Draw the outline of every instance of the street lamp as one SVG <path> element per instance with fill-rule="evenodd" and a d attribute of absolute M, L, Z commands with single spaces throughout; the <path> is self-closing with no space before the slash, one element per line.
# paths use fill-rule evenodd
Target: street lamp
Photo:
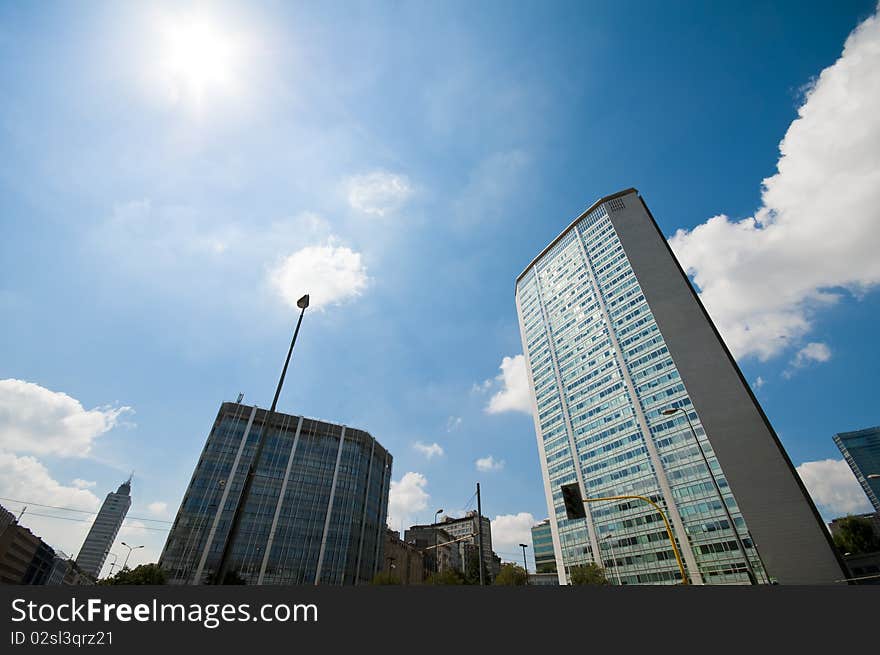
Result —
<path fill-rule="evenodd" d="M 111 552 L 108 554 L 113 555 L 114 559 L 110 566 L 109 576 L 112 576 L 113 572 L 113 568 L 114 568 L 117 562 L 118 557 L 117 554 Z"/>
<path fill-rule="evenodd" d="M 524 569 L 526 573 L 526 584 L 528 584 L 528 573 L 526 553 L 527 544 L 520 543 L 519 546 L 523 549 L 523 553 Z"/>
<path fill-rule="evenodd" d="M 144 545 L 132 546 L 129 545 L 122 541 L 121 544 L 129 549 L 123 564 L 122 571 L 127 567 L 127 563 L 132 551 L 136 549 L 144 548 Z"/>
<path fill-rule="evenodd" d="M 435 546 L 435 585 L 436 583 L 436 576 L 439 575 L 440 564 L 439 541 L 439 528 L 437 527 L 438 521 L 438 516 L 445 511 L 441 508 L 436 511 L 434 515 Z"/>
<path fill-rule="evenodd" d="M 611 552 L 612 561 L 614 565 L 615 577 L 616 575 L 618 587 L 622 585 L 620 577 L 619 569 L 616 561 L 616 557 L 614 553 L 613 544 L 610 540 L 614 537 L 613 533 L 610 533 L 603 537 L 603 541 L 607 541 Z"/>
<path fill-rule="evenodd" d="M 736 526 L 708 460 L 690 419 L 688 412 L 679 407 L 671 407 L 661 411 L 661 415 L 670 416 L 680 412 L 684 414 L 699 451 L 706 466 L 713 484 L 735 537 L 738 547 L 743 555 L 750 583 L 753 585 L 757 584 L 757 579 L 749 558 Z"/>
<path fill-rule="evenodd" d="M 273 400 L 264 422 L 263 429 L 259 431 L 257 445 L 249 466 L 239 499 L 230 522 L 230 527 L 227 536 L 214 577 L 215 584 L 224 584 L 232 548 L 238 536 L 243 509 L 248 501 L 253 480 L 265 440 L 264 436 L 269 429 L 277 404 L 297 337 L 303 318 L 305 310 L 309 305 L 310 295 L 306 294 L 299 299 L 296 304 L 301 310 Z"/>

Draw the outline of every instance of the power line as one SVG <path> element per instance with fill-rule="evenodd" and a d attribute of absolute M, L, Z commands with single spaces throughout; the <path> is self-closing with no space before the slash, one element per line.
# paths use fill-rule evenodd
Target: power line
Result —
<path fill-rule="evenodd" d="M 89 523 L 93 522 L 89 519 L 83 519 L 71 517 L 66 517 L 50 515 L 33 512 L 27 512 L 26 516 L 34 516 L 53 519 Z M 123 527 L 164 532 L 170 531 L 170 528 L 163 528 L 143 526 L 134 526 L 130 525 L 124 525 Z"/>
<path fill-rule="evenodd" d="M 25 505 L 31 505 L 48 508 L 81 513 L 93 515 L 97 515 L 97 512 L 57 506 L 42 504 L 31 501 L 9 498 L 0 497 L 0 500 L 4 500 L 19 503 Z M 142 517 L 131 516 L 126 519 L 149 521 L 163 523 L 171 525 L 174 522 L 165 520 Z"/>

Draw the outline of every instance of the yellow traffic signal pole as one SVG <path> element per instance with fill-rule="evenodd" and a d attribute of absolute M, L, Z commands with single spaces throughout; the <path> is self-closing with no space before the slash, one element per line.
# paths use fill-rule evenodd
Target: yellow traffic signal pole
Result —
<path fill-rule="evenodd" d="M 640 499 L 652 505 L 659 513 L 664 522 L 667 534 L 673 549 L 674 554 L 682 577 L 682 584 L 685 585 L 689 584 L 687 576 L 679 551 L 677 547 L 668 521 L 665 514 L 658 504 L 646 497 L 638 495 L 624 495 L 617 496 L 590 498 L 583 499 L 583 503 L 629 499 Z"/>

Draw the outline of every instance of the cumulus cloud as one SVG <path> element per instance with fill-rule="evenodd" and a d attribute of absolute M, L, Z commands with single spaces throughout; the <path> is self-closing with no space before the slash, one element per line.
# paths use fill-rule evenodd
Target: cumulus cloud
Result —
<path fill-rule="evenodd" d="M 411 525 L 418 522 L 418 514 L 427 509 L 430 496 L 425 490 L 428 482 L 425 476 L 416 472 L 408 472 L 398 481 L 391 480 L 390 488 L 387 523 L 389 527 L 395 530 L 405 529 Z"/>
<path fill-rule="evenodd" d="M 337 246 L 332 240 L 325 245 L 305 247 L 284 258 L 269 274 L 270 284 L 288 305 L 295 307 L 298 299 L 306 293 L 310 294 L 310 308 L 321 309 L 331 305 L 337 305 L 360 295 L 368 287 L 369 279 L 360 254 L 346 247 Z"/>
<path fill-rule="evenodd" d="M 0 497 L 20 499 L 33 503 L 96 512 L 100 505 L 100 500 L 91 491 L 74 486 L 64 486 L 53 478 L 45 466 L 32 456 L 17 456 L 11 453 L 0 451 Z M 66 513 L 62 511 L 30 506 L 23 516 L 22 523 L 52 546 L 60 548 L 69 554 L 75 554 L 81 545 L 90 526 L 88 513 Z M 50 514 L 67 516 L 76 520 L 61 520 L 47 518 Z M 11 511 L 21 509 L 4 501 L 4 505 Z"/>
<path fill-rule="evenodd" d="M 96 439 L 116 426 L 121 415 L 132 411 L 130 407 L 101 407 L 86 411 L 79 401 L 62 392 L 52 391 L 36 384 L 16 379 L 0 379 L 0 448 L 17 453 L 23 452 L 68 457 L 82 457 L 88 455 Z"/>
<path fill-rule="evenodd" d="M 82 489 L 94 488 L 98 484 L 94 481 L 89 481 L 78 478 L 74 479 L 71 483 L 75 488 Z"/>
<path fill-rule="evenodd" d="M 760 376 L 758 376 L 754 382 L 753 381 L 752 386 L 756 391 L 759 390 L 765 385 L 766 381 Z"/>
<path fill-rule="evenodd" d="M 152 514 L 156 516 L 162 516 L 166 515 L 168 506 L 166 502 L 157 501 L 150 503 L 147 507 L 148 511 Z"/>
<path fill-rule="evenodd" d="M 353 176 L 347 181 L 347 200 L 352 208 L 365 213 L 382 216 L 395 211 L 401 207 L 412 194 L 412 188 L 406 176 L 382 171 L 375 171 L 366 174 Z"/>
<path fill-rule="evenodd" d="M 500 365 L 501 373 L 495 379 L 495 383 L 501 387 L 490 399 L 485 411 L 490 414 L 495 414 L 508 411 L 518 411 L 531 415 L 531 401 L 528 382 L 525 359 L 523 355 L 517 355 L 513 357 L 504 357 Z M 485 382 L 482 388 L 486 389 Z M 475 385 L 475 389 L 481 388 Z"/>
<path fill-rule="evenodd" d="M 690 231 L 678 230 L 669 243 L 698 288 L 702 299 L 736 357 L 754 356 L 765 361 L 811 331 L 813 315 L 839 301 L 844 289 L 858 296 L 880 283 L 880 262 L 875 245 L 880 241 L 880 96 L 880 19 L 876 14 L 860 24 L 846 40 L 841 57 L 816 78 L 782 141 L 776 174 L 763 181 L 762 204 L 753 216 L 738 221 L 719 214 Z"/>
<path fill-rule="evenodd" d="M 427 458 L 431 459 L 436 456 L 440 456 L 444 455 L 444 449 L 438 444 L 436 442 L 431 444 L 425 444 L 419 441 L 415 443 L 413 447 Z"/>
<path fill-rule="evenodd" d="M 827 520 L 851 513 L 867 513 L 872 509 L 863 489 L 844 460 L 825 459 L 820 461 L 804 462 L 796 469 L 823 516 Z"/>
<path fill-rule="evenodd" d="M 828 362 L 831 358 L 831 350 L 826 344 L 818 342 L 811 342 L 797 352 L 793 359 L 789 362 L 789 366 L 782 374 L 784 378 L 789 378 L 794 374 L 795 370 L 807 367 L 811 364 L 815 363 Z"/>
<path fill-rule="evenodd" d="M 512 556 L 516 553 L 521 552 L 520 543 L 528 544 L 531 551 L 531 529 L 537 522 L 531 513 L 521 512 L 516 514 L 498 515 L 491 522 L 491 529 L 493 548 L 496 552 L 506 554 L 505 559 L 521 563 L 521 557 L 518 559 Z"/>
<path fill-rule="evenodd" d="M 488 456 L 475 461 L 477 470 L 484 472 L 500 471 L 504 468 L 505 462 L 502 460 L 497 460 L 491 455 Z"/>
<path fill-rule="evenodd" d="M 462 422 L 462 417 L 449 416 L 447 420 L 446 429 L 447 432 L 452 432 L 456 430 L 461 426 Z"/>

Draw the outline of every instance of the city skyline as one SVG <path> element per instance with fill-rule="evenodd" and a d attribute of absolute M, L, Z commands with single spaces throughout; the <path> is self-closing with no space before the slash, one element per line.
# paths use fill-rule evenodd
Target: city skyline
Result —
<path fill-rule="evenodd" d="M 389 523 L 393 530 L 430 522 L 437 507 L 461 515 L 478 480 L 497 552 L 507 561 L 522 561 L 517 543 L 530 543 L 530 528 L 547 516 L 510 280 L 569 222 L 609 190 L 636 187 L 648 198 L 665 236 L 693 282 L 825 519 L 871 509 L 831 436 L 879 424 L 869 372 L 880 367 L 871 327 L 880 316 L 876 257 L 880 126 L 876 115 L 878 4 L 854 0 L 832 5 L 752 5 L 737 11 L 695 3 L 670 13 L 662 3 L 529 6 L 512 13 L 504 3 L 382 6 L 352 12 L 344 5 L 85 3 L 50 7 L 3 5 L 0 18 L 0 82 L 9 101 L 0 108 L 0 222 L 4 229 L 0 296 L 0 494 L 31 530 L 65 552 L 77 553 L 103 495 L 135 468 L 138 492 L 117 540 L 143 545 L 136 563 L 157 560 L 219 403 L 245 395 L 244 403 L 268 408 L 296 315 L 295 300 L 307 291 L 312 299 L 278 408 L 364 428 L 395 456 Z"/>

